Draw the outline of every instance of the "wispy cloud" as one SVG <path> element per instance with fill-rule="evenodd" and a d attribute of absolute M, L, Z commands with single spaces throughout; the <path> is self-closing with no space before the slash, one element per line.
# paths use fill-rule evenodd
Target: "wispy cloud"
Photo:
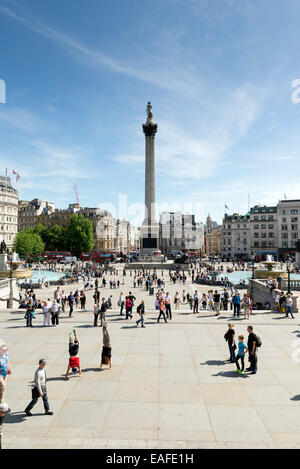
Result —
<path fill-rule="evenodd" d="M 16 13 L 9 8 L 0 5 L 0 13 L 8 17 L 21 24 L 28 29 L 50 40 L 66 50 L 77 60 L 89 66 L 96 67 L 103 67 L 117 73 L 122 74 L 165 89 L 177 92 L 195 99 L 200 100 L 199 92 L 201 89 L 202 79 L 197 73 L 194 67 L 178 67 L 169 63 L 161 66 L 158 68 L 152 65 L 152 67 L 145 66 L 142 68 L 134 67 L 116 59 L 110 57 L 100 51 L 96 51 L 63 33 L 40 22 L 35 18 L 29 19 Z M 204 95 L 201 99 L 204 99 Z"/>

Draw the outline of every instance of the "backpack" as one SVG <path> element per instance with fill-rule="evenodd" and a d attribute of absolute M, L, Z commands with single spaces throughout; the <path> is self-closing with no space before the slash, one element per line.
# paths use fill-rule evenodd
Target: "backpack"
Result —
<path fill-rule="evenodd" d="M 256 341 L 255 339 L 256 345 L 257 349 L 258 348 L 262 346 L 262 341 L 259 336 L 255 335 Z"/>

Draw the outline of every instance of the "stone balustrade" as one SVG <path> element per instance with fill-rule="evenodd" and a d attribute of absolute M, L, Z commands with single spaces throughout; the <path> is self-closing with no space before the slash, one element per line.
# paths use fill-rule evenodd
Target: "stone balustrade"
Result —
<path fill-rule="evenodd" d="M 278 289 L 271 290 L 267 285 L 265 280 L 249 279 L 249 289 L 251 292 L 254 303 L 258 302 L 263 304 L 268 301 L 273 308 L 276 301 L 274 301 L 276 293 L 280 293 L 282 291 Z M 293 301 L 293 313 L 298 313 L 298 297 L 294 296 L 292 297 Z"/>

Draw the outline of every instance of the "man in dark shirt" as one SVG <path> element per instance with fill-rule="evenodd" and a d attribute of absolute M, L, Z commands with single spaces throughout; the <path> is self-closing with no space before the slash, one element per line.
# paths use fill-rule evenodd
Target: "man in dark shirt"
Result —
<path fill-rule="evenodd" d="M 235 332 L 233 328 L 234 325 L 231 323 L 228 324 L 228 329 L 224 337 L 228 344 L 230 354 L 230 358 L 226 361 L 233 363 L 235 362 L 235 355 L 234 344 Z"/>
<path fill-rule="evenodd" d="M 247 344 L 249 357 L 250 367 L 245 370 L 252 372 L 249 374 L 256 374 L 257 372 L 257 363 L 256 344 L 257 338 L 253 331 L 253 327 L 248 325 L 247 330 L 249 335 L 248 336 L 248 342 Z"/>
<path fill-rule="evenodd" d="M 106 319 L 105 314 L 105 313 L 107 309 L 107 301 L 106 303 L 105 298 L 102 298 L 102 301 L 100 309 L 100 318 L 101 322 L 100 327 L 102 327 L 104 322 L 105 322 Z"/>
<path fill-rule="evenodd" d="M 98 289 L 96 287 L 95 292 L 93 296 L 94 300 L 94 304 L 95 304 L 99 303 L 100 299 L 100 293 Z"/>
<path fill-rule="evenodd" d="M 213 298 L 214 300 L 214 304 L 216 313 L 215 316 L 219 316 L 220 314 L 220 292 L 219 294 L 217 290 L 216 290 Z"/>
<path fill-rule="evenodd" d="M 70 307 L 69 314 L 69 318 L 74 317 L 72 316 L 74 304 L 75 299 L 73 294 L 71 291 L 68 297 L 69 309 Z"/>
<path fill-rule="evenodd" d="M 129 298 L 131 302 L 131 306 L 129 311 L 132 316 L 132 309 L 134 305 L 134 300 L 135 302 L 136 298 L 134 295 L 133 296 L 131 292 L 129 292 Z"/>

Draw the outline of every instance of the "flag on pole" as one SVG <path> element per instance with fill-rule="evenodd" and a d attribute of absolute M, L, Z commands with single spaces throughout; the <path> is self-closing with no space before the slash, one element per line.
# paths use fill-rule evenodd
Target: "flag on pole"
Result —
<path fill-rule="evenodd" d="M 287 199 L 286 193 L 285 195 L 284 193 L 284 198 Z"/>
<path fill-rule="evenodd" d="M 14 170 L 13 169 L 13 174 L 16 175 L 16 182 L 19 182 L 17 181 L 21 178 L 20 177 L 19 173 Z"/>
<path fill-rule="evenodd" d="M 229 210 L 229 208 L 225 203 L 225 209 Z"/>

